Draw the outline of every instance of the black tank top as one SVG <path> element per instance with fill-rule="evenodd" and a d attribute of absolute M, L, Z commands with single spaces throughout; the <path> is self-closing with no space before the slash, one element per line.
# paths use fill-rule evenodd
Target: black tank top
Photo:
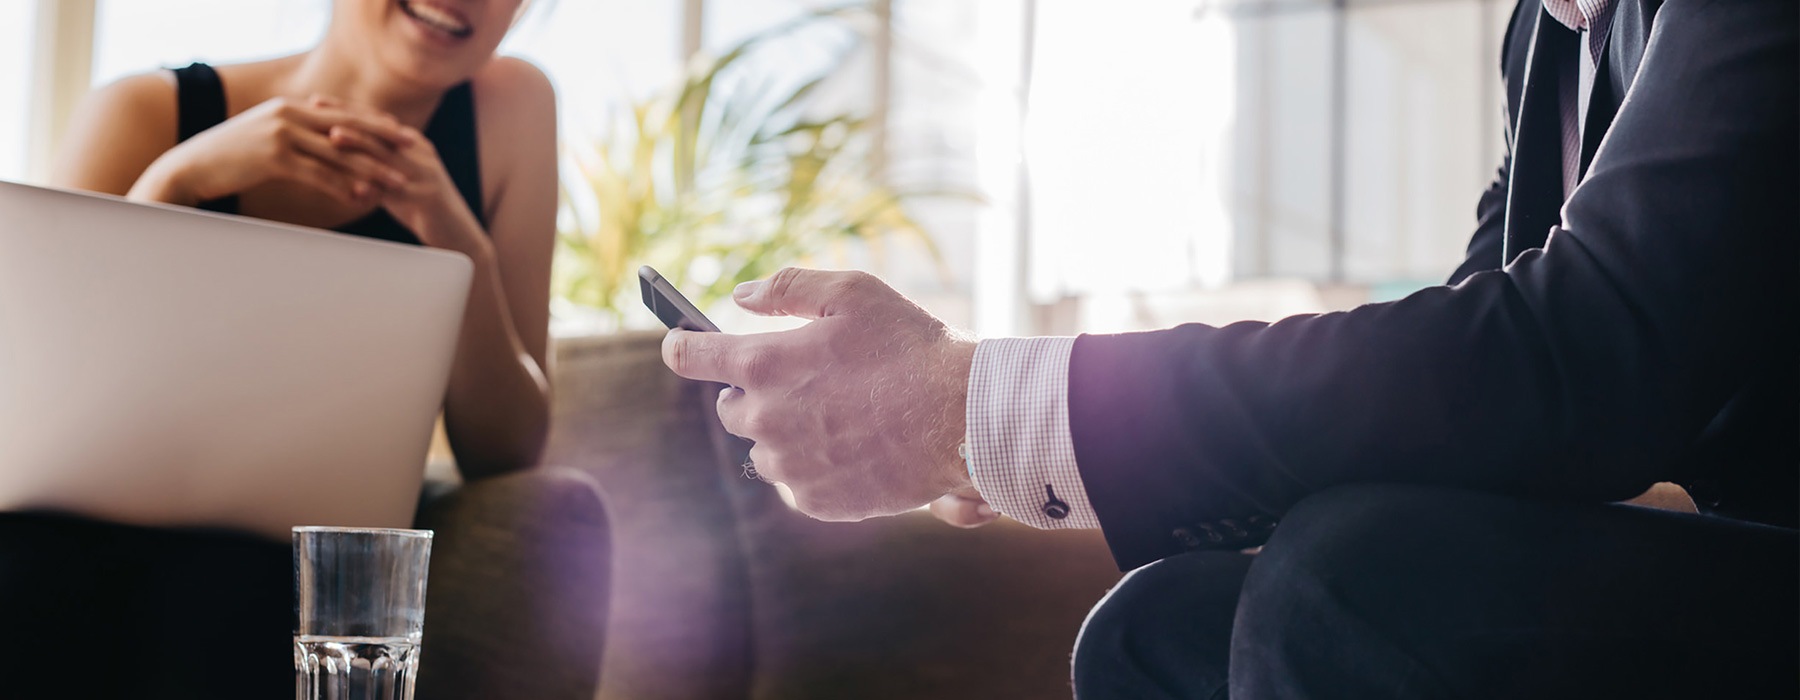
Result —
<path fill-rule="evenodd" d="M 432 142 L 454 184 L 484 230 L 487 226 L 483 210 L 476 124 L 471 84 L 466 82 L 450 89 L 422 132 Z M 204 63 L 194 63 L 186 67 L 175 69 L 178 101 L 178 143 L 224 121 L 228 115 L 223 83 L 214 68 Z M 336 228 L 339 232 L 376 239 L 419 245 L 421 241 L 381 207 L 370 214 Z M 199 204 L 201 209 L 238 215 L 240 206 L 236 195 Z"/>

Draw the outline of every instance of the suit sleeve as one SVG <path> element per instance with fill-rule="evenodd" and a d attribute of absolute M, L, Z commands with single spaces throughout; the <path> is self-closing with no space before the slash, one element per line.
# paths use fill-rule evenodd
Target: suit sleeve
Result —
<path fill-rule="evenodd" d="M 1504 234 L 1513 142 L 1513 90 L 1503 89 L 1507 104 L 1504 112 L 1506 128 L 1504 134 L 1506 151 L 1494 178 L 1477 202 L 1476 211 L 1477 226 L 1467 246 L 1464 260 L 1449 278 L 1449 285 L 1459 284 L 1473 273 L 1499 269 L 1504 261 Z M 1524 0 L 1516 5 L 1509 20 L 1500 45 L 1504 47 L 1499 66 L 1503 85 L 1510 77 L 1506 66 L 1515 59 L 1514 37 L 1523 13 L 1527 11 L 1537 12 L 1540 4 L 1534 0 Z"/>
<path fill-rule="evenodd" d="M 1504 269 L 1471 273 L 1456 286 L 1429 288 L 1398 301 L 1343 312 L 1221 327 L 1189 325 L 1148 333 L 1082 336 L 1071 351 L 1069 406 L 1073 446 L 1087 491 L 1117 560 L 1126 568 L 1178 552 L 1196 527 L 1272 520 L 1308 494 L 1339 484 L 1370 482 L 1434 484 L 1552 498 L 1612 500 L 1630 497 L 1662 478 L 1733 393 L 1759 371 L 1800 354 L 1795 278 L 1800 104 L 1795 4 L 1790 0 L 1672 1 L 1662 6 L 1636 82 L 1546 246 L 1525 252 Z M 1252 538 L 1236 537 L 1216 546 L 1247 546 Z"/>
<path fill-rule="evenodd" d="M 1504 261 L 1504 229 L 1510 162 L 1510 152 L 1503 159 L 1494 180 L 1482 194 L 1477 205 L 1477 227 L 1467 246 L 1464 260 L 1450 277 L 1449 285 L 1459 284 L 1475 273 L 1499 269 Z"/>

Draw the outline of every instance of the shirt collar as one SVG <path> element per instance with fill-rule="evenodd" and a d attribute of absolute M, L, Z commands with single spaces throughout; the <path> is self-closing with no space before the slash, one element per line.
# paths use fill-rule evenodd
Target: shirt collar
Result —
<path fill-rule="evenodd" d="M 1586 30 L 1589 36 L 1588 49 L 1595 64 L 1599 63 L 1605 48 L 1615 6 L 1614 0 L 1542 0 L 1543 9 L 1560 23 L 1574 31 Z"/>

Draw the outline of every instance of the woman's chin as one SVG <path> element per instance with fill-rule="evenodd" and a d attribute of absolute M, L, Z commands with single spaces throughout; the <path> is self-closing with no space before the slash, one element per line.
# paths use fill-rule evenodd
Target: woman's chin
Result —
<path fill-rule="evenodd" d="M 451 50 L 446 46 L 413 42 L 395 42 L 387 47 L 385 63 L 398 74 L 412 82 L 449 87 L 468 79 L 493 57 L 494 50 L 469 42 Z"/>
<path fill-rule="evenodd" d="M 393 75 L 405 82 L 423 88 L 446 90 L 470 79 L 479 66 L 485 64 L 487 59 L 473 60 L 463 57 L 446 57 L 420 54 L 416 51 L 389 51 L 382 62 Z"/>

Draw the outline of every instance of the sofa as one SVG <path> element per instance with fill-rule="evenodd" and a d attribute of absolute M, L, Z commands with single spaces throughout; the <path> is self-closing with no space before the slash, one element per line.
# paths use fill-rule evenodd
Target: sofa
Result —
<path fill-rule="evenodd" d="M 586 700 L 595 696 L 607 624 L 610 570 L 612 565 L 610 528 L 597 486 L 591 477 L 574 469 L 548 467 L 464 484 L 447 481 L 428 481 L 416 519 L 416 527 L 434 530 L 417 696 L 423 700 L 490 700 L 511 698 Z"/>

